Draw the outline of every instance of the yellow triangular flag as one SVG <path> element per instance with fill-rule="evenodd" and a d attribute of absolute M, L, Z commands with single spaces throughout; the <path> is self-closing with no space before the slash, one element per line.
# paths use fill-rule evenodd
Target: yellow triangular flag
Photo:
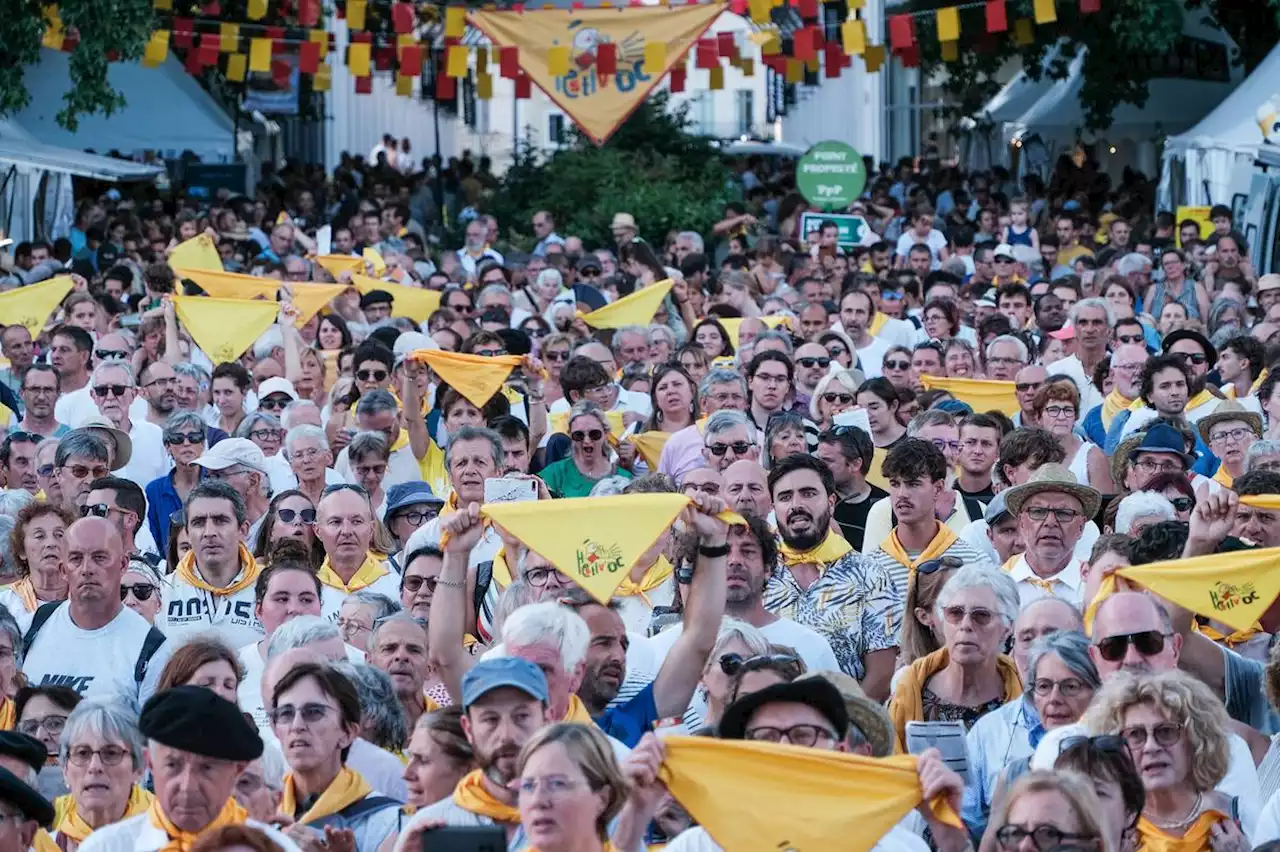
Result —
<path fill-rule="evenodd" d="M 666 67 L 667 47 L 665 42 L 656 40 L 651 40 L 646 43 L 644 50 L 644 65 L 646 69 L 662 69 Z"/>
<path fill-rule="evenodd" d="M 276 322 L 279 311 L 278 303 L 265 301 L 181 296 L 172 297 L 179 318 L 196 343 L 215 365 L 236 360 L 264 333 Z"/>
<path fill-rule="evenodd" d="M 292 303 L 298 309 L 299 315 L 295 322 L 298 327 L 303 326 L 323 308 L 339 295 L 346 290 L 349 285 L 317 283 L 295 283 L 290 285 L 292 292 Z"/>
<path fill-rule="evenodd" d="M 651 322 L 663 299 L 671 289 L 674 282 L 670 279 L 664 279 L 619 299 L 615 302 L 584 315 L 583 320 L 589 326 L 600 329 L 617 329 L 629 325 L 647 325 Z"/>
<path fill-rule="evenodd" d="M 1227 625 L 1236 630 L 1249 630 L 1280 595 L 1280 547 L 1253 550 L 1241 550 L 1185 559 L 1171 560 L 1117 569 L 1116 573 L 1191 611 Z"/>
<path fill-rule="evenodd" d="M 370 247 L 363 248 L 362 256 L 365 261 L 372 265 L 375 276 L 380 277 L 385 274 L 387 267 L 383 258 L 377 249 Z"/>
<path fill-rule="evenodd" d="M 664 432 L 655 430 L 631 435 L 626 438 L 628 442 L 634 445 L 652 472 L 657 471 L 662 451 L 667 441 L 671 437 L 671 433 Z"/>
<path fill-rule="evenodd" d="M 738 317 L 728 318 L 717 318 L 716 319 L 726 331 L 735 350 L 739 347 L 740 327 L 745 318 Z M 790 317 L 774 315 L 757 317 L 767 328 L 772 329 L 783 327 L 790 329 Z"/>
<path fill-rule="evenodd" d="M 617 409 L 605 412 L 611 431 L 611 437 L 616 440 L 625 432 L 626 428 L 622 412 Z M 556 434 L 569 434 L 569 411 L 564 411 L 550 416 L 551 433 Z"/>
<path fill-rule="evenodd" d="M 179 244 L 169 253 L 168 260 L 169 266 L 173 269 L 183 268 L 188 269 L 223 271 L 224 267 L 213 239 L 208 234 L 202 233 Z"/>
<path fill-rule="evenodd" d="M 410 356 L 413 360 L 428 364 L 442 380 L 458 391 L 478 408 L 482 408 L 501 388 L 513 369 L 523 363 L 520 356 L 481 356 L 436 350 L 414 350 Z"/>
<path fill-rule="evenodd" d="M 278 280 L 227 272 L 177 267 L 173 270 L 179 278 L 192 280 L 197 284 L 211 297 L 228 299 L 276 301 L 281 284 Z"/>
<path fill-rule="evenodd" d="M 0 294 L 0 321 L 5 325 L 22 325 L 27 328 L 33 339 L 39 336 L 49 318 L 74 286 L 74 280 L 69 276 L 58 276 L 39 283 L 18 288 Z"/>
<path fill-rule="evenodd" d="M 272 40 L 268 38 L 252 38 L 250 42 L 249 62 L 248 69 L 253 72 L 267 72 L 271 71 Z"/>
<path fill-rule="evenodd" d="M 419 324 L 426 323 L 431 314 L 440 308 L 441 292 L 418 287 L 413 287 L 380 280 L 356 273 L 352 277 L 352 283 L 362 295 L 374 290 L 382 290 L 392 295 L 393 299 L 392 316 L 406 317 Z"/>
<path fill-rule="evenodd" d="M 364 268 L 364 258 L 346 255 L 321 255 L 314 258 L 315 262 L 330 273 L 336 282 L 343 271 L 362 272 Z"/>
<path fill-rule="evenodd" d="M 1057 21 L 1057 17 L 1055 0 L 1034 0 L 1034 16 L 1036 24 L 1041 25 L 1053 23 Z"/>
<path fill-rule="evenodd" d="M 577 498 L 570 503 L 559 501 L 539 501 L 482 505 L 481 513 L 551 563 L 601 603 L 606 603 L 642 554 L 652 546 L 689 503 L 689 498 L 680 494 L 632 494 L 606 497 Z"/>
<path fill-rule="evenodd" d="M 947 392 L 954 398 L 969 405 L 977 414 L 997 409 L 1010 417 L 1021 409 L 1016 396 L 1014 382 L 1006 381 L 937 377 L 922 374 L 921 381 L 926 390 L 942 390 Z"/>
<path fill-rule="evenodd" d="M 957 7 L 946 7 L 938 10 L 936 15 L 937 37 L 940 42 L 953 42 L 959 40 L 960 26 L 959 11 Z"/>

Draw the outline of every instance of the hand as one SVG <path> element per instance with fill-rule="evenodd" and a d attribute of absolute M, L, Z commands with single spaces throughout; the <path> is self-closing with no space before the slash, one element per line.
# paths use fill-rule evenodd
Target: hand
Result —
<path fill-rule="evenodd" d="M 715 516 L 729 508 L 721 498 L 698 492 L 689 496 L 693 504 L 682 511 L 681 517 L 686 529 L 691 526 L 696 528 L 700 542 L 711 542 L 717 545 L 727 541 L 728 524 Z"/>
<path fill-rule="evenodd" d="M 624 426 L 629 426 L 634 423 L 643 426 L 646 419 L 639 413 L 631 411 L 623 412 L 622 418 Z"/>
<path fill-rule="evenodd" d="M 1188 540 L 1183 552 L 1184 558 L 1212 553 L 1219 543 L 1229 535 L 1234 527 L 1239 500 L 1238 496 L 1233 490 L 1223 489 L 1211 493 L 1208 484 L 1202 484 L 1196 494 L 1196 504 L 1191 514 Z"/>
<path fill-rule="evenodd" d="M 82 276 L 75 273 L 71 273 L 70 276 L 73 282 L 73 290 L 76 292 L 86 292 L 90 283 Z"/>
<path fill-rule="evenodd" d="M 968 848 L 970 841 L 966 830 L 943 823 L 936 818 L 928 803 L 941 795 L 956 813 L 960 812 L 964 788 L 964 783 L 960 776 L 947 766 L 936 748 L 929 748 L 917 757 L 916 767 L 922 790 L 923 800 L 918 809 L 928 824 L 939 852 L 954 852 Z"/>
<path fill-rule="evenodd" d="M 671 292 L 672 297 L 677 305 L 683 305 L 688 300 L 688 284 L 682 277 L 674 280 L 673 286 Z"/>
<path fill-rule="evenodd" d="M 332 826 L 326 826 L 324 830 L 324 844 L 328 852 L 356 852 L 356 847 L 353 830 L 349 829 L 339 829 Z"/>
<path fill-rule="evenodd" d="M 448 537 L 444 550 L 449 553 L 468 553 L 477 546 L 483 536 L 484 530 L 479 504 L 471 503 L 465 509 L 453 513 L 442 521 L 441 529 Z"/>
<path fill-rule="evenodd" d="M 662 740 L 651 732 L 647 732 L 620 766 L 623 775 L 631 784 L 630 798 L 641 812 L 651 816 L 664 797 L 667 791 L 660 779 L 660 769 L 665 757 L 665 748 Z"/>
<path fill-rule="evenodd" d="M 300 312 L 296 306 L 290 301 L 281 301 L 278 318 L 281 325 L 290 326 L 294 325 L 300 316 Z"/>
<path fill-rule="evenodd" d="M 631 469 L 636 458 L 636 449 L 635 445 L 626 440 L 620 440 L 615 450 L 618 457 L 618 466 Z"/>
<path fill-rule="evenodd" d="M 172 299 L 171 294 L 166 294 L 161 297 L 163 317 L 167 320 L 172 320 L 176 318 L 176 306 Z"/>
<path fill-rule="evenodd" d="M 1230 819 L 1224 819 L 1210 826 L 1210 842 L 1213 852 L 1249 852 L 1251 845 L 1235 821 Z"/>
<path fill-rule="evenodd" d="M 553 499 L 551 493 L 543 480 L 539 477 L 535 475 L 526 473 L 508 473 L 503 475 L 507 478 L 527 480 L 531 480 L 537 483 L 537 500 L 548 500 Z M 508 552 L 515 552 L 509 549 Z"/>
<path fill-rule="evenodd" d="M 529 395 L 536 397 L 542 397 L 544 392 L 544 381 L 547 374 L 545 367 L 539 359 L 531 355 L 525 355 L 522 361 L 522 366 L 526 385 Z"/>
<path fill-rule="evenodd" d="M 315 830 L 304 825 L 295 823 L 282 829 L 282 833 L 296 844 L 302 852 L 327 852 L 323 839 L 319 836 Z"/>

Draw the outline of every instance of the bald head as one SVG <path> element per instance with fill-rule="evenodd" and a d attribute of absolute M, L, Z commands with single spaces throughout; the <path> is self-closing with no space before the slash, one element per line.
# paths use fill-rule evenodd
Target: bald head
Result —
<path fill-rule="evenodd" d="M 134 348 L 124 336 L 116 332 L 112 332 L 98 338 L 96 342 L 95 349 L 99 351 L 116 352 L 132 352 Z"/>
<path fill-rule="evenodd" d="M 769 490 L 767 473 L 758 462 L 744 459 L 731 463 L 723 472 L 723 495 L 730 508 L 741 513 L 751 514 L 761 518 L 767 517 L 772 508 L 772 502 Z"/>
<path fill-rule="evenodd" d="M 1155 597 L 1139 592 L 1118 592 L 1105 599 L 1097 609 L 1093 625 L 1091 655 L 1103 679 L 1121 669 L 1137 674 L 1176 669 L 1182 637 L 1174 634 L 1169 614 Z"/>
<path fill-rule="evenodd" d="M 1042 636 L 1061 631 L 1083 631 L 1082 616 L 1075 606 L 1060 598 L 1047 597 L 1033 601 L 1022 608 L 1014 625 L 1015 642 L 1013 652 L 1015 663 L 1024 675 L 1031 645 Z"/>
<path fill-rule="evenodd" d="M 117 527 L 106 518 L 86 517 L 74 522 L 67 532 L 67 548 L 66 569 L 70 599 L 74 605 L 101 607 L 111 610 L 119 608 L 120 579 L 127 565 L 127 556 Z"/>

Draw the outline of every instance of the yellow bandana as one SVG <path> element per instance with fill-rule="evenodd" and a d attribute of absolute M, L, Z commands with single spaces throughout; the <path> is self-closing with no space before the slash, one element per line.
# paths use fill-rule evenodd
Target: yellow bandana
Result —
<path fill-rule="evenodd" d="M 511 584 L 512 580 L 511 573 L 505 557 L 505 548 L 503 547 L 495 554 L 492 563 L 492 582 L 496 582 L 498 586 L 504 589 Z"/>
<path fill-rule="evenodd" d="M 825 538 L 817 547 L 806 551 L 797 551 L 787 545 L 784 541 L 779 543 L 779 552 L 783 560 L 784 565 L 788 567 L 801 564 L 816 564 L 821 571 L 854 549 L 846 540 L 829 529 Z"/>
<path fill-rule="evenodd" d="M 1280 553 L 1279 547 L 1213 554 L 1118 568 L 1116 573 L 1195 613 L 1241 631 L 1250 629 L 1280 596 L 1280 575 L 1275 569 Z"/>
<path fill-rule="evenodd" d="M 335 778 L 306 813 L 299 816 L 297 812 L 298 804 L 293 773 L 287 773 L 284 778 L 283 793 L 279 810 L 283 814 L 303 824 L 338 813 L 350 805 L 366 797 L 372 792 L 372 788 L 359 772 L 344 766 Z"/>
<path fill-rule="evenodd" d="M 1083 617 L 1083 621 L 1086 635 L 1091 637 L 1093 624 L 1101 603 L 1118 591 L 1118 580 L 1113 572 L 1103 578 L 1093 598 L 1089 603 Z"/>
<path fill-rule="evenodd" d="M 1246 630 L 1236 630 L 1229 634 L 1224 634 L 1210 624 L 1193 621 L 1192 629 L 1214 642 L 1232 649 L 1237 645 L 1245 643 L 1261 632 L 1261 628 L 1257 623 L 1252 627 Z"/>
<path fill-rule="evenodd" d="M 5 699 L 2 705 L 0 705 L 0 730 L 6 731 L 14 728 L 16 721 L 16 705 L 12 699 Z"/>
<path fill-rule="evenodd" d="M 645 593 L 660 587 L 667 582 L 675 569 L 665 556 L 659 555 L 657 560 L 645 573 L 639 583 L 633 582 L 629 574 L 625 577 L 614 593 L 615 597 L 624 597 L 639 596 L 652 608 L 652 604 Z"/>
<path fill-rule="evenodd" d="M 348 583 L 344 583 L 341 578 L 332 568 L 328 556 L 324 561 L 319 571 L 318 576 L 322 584 L 344 592 L 348 594 L 368 587 L 389 573 L 381 556 L 371 551 Z"/>
<path fill-rule="evenodd" d="M 55 811 L 54 825 L 59 834 L 81 843 L 94 831 L 80 816 L 75 798 L 70 793 L 57 798 L 54 803 Z M 154 796 L 137 785 L 133 784 L 122 819 L 126 819 L 144 813 L 150 806 Z"/>
<path fill-rule="evenodd" d="M 899 749 L 905 752 L 905 732 L 907 721 L 923 721 L 923 689 L 930 678 L 945 669 L 949 663 L 949 651 L 944 647 L 911 663 L 903 672 L 890 700 L 888 711 L 896 731 Z M 1000 654 L 997 658 L 997 668 L 1002 678 L 1005 704 L 1022 696 L 1023 688 L 1016 666 L 1010 658 Z"/>
<path fill-rule="evenodd" d="M 238 580 L 234 580 L 231 585 L 221 588 L 210 585 L 197 574 L 195 568 L 195 554 L 194 549 L 181 559 L 177 567 L 177 576 L 190 585 L 219 596 L 230 596 L 243 589 L 253 587 L 260 572 L 259 566 L 242 542 L 239 546 L 239 562 L 241 569 Z"/>
<path fill-rule="evenodd" d="M 909 556 L 906 550 L 901 544 L 895 527 L 887 538 L 881 543 L 881 547 L 891 556 L 902 565 L 912 571 L 919 567 L 922 563 L 939 557 L 954 543 L 958 540 L 958 536 L 947 526 L 935 521 L 938 527 L 934 537 L 914 561 Z"/>
<path fill-rule="evenodd" d="M 174 825 L 163 811 L 159 799 L 153 799 L 147 811 L 151 824 L 165 832 L 169 838 L 169 842 L 157 852 L 188 852 L 200 835 L 207 831 L 229 825 L 243 824 L 248 818 L 247 811 L 236 802 L 234 798 L 229 798 L 218 815 L 198 833 L 186 832 Z"/>
<path fill-rule="evenodd" d="M 585 725 L 594 725 L 595 723 L 587 709 L 577 694 L 572 694 L 569 703 L 566 713 L 560 721 L 580 724 Z"/>
<path fill-rule="evenodd" d="M 1224 488 L 1231 489 L 1235 478 L 1226 469 L 1224 464 L 1219 464 L 1218 469 L 1213 476 L 1212 480 L 1221 484 Z"/>
<path fill-rule="evenodd" d="M 1187 402 L 1184 408 L 1184 413 L 1189 412 L 1203 405 L 1219 398 L 1205 388 Z"/>
<path fill-rule="evenodd" d="M 467 811 L 474 814 L 487 817 L 499 823 L 511 824 L 520 823 L 520 813 L 518 807 L 498 801 L 484 786 L 482 780 L 483 771 L 478 769 L 470 772 L 458 783 L 451 798 L 455 804 Z"/>
<path fill-rule="evenodd" d="M 8 588 L 12 591 L 19 597 L 28 613 L 34 612 L 38 608 L 39 604 L 35 593 L 33 584 L 29 576 L 20 579 L 11 584 Z"/>
<path fill-rule="evenodd" d="M 1120 393 L 1118 389 L 1113 389 L 1102 402 L 1101 419 L 1104 429 L 1109 429 L 1116 415 L 1132 406 L 1134 401 Z"/>
<path fill-rule="evenodd" d="M 1269 375 L 1269 369 L 1265 368 L 1261 372 L 1258 377 L 1251 385 L 1246 395 L 1251 396 L 1257 393 L 1261 385 Z M 1237 395 L 1234 384 L 1228 384 L 1222 389 L 1225 399 L 1236 399 Z"/>
<path fill-rule="evenodd" d="M 1207 852 L 1211 849 L 1210 838 L 1210 829 L 1214 824 L 1230 818 L 1220 812 L 1212 809 L 1203 811 L 1182 837 L 1174 837 L 1165 833 L 1145 818 L 1139 818 L 1136 828 L 1137 836 L 1137 847 L 1145 852 Z"/>

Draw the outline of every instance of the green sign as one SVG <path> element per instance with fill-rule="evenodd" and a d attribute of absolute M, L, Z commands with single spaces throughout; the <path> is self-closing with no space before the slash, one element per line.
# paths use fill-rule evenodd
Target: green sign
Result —
<path fill-rule="evenodd" d="M 798 190 L 810 203 L 824 209 L 833 209 L 846 207 L 859 197 L 866 184 L 865 166 L 862 157 L 849 145 L 836 141 L 825 141 L 812 146 L 797 163 L 796 182 Z"/>
<path fill-rule="evenodd" d="M 837 244 L 843 248 L 851 248 L 860 244 L 864 235 L 870 230 L 870 226 L 862 216 L 843 214 L 824 214 L 807 212 L 802 214 L 801 223 L 802 235 L 807 239 L 810 234 L 819 230 L 824 221 L 834 222 L 838 228 Z"/>

